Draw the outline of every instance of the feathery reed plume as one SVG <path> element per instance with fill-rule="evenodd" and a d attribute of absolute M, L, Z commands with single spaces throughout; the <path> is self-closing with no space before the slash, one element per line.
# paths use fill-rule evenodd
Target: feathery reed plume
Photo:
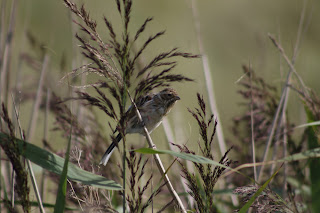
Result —
<path fill-rule="evenodd" d="M 188 192 L 195 200 L 197 205 L 196 207 L 199 212 L 216 212 L 218 211 L 213 201 L 213 189 L 216 183 L 221 175 L 225 169 L 221 167 L 217 166 L 213 167 L 210 163 L 205 165 L 198 163 L 193 163 L 198 173 L 201 178 L 201 186 L 199 184 L 196 174 L 189 172 L 184 164 L 179 160 L 178 160 L 182 168 L 182 177 L 186 179 L 189 190 Z M 214 159 L 212 151 L 212 144 L 218 122 L 214 118 L 214 114 L 207 115 L 206 109 L 206 105 L 203 98 L 198 92 L 197 96 L 199 108 L 197 108 L 194 110 L 188 109 L 188 110 L 198 123 L 199 129 L 199 133 L 202 140 L 198 142 L 198 146 L 203 156 L 210 159 Z M 230 148 L 224 155 L 220 160 L 219 163 L 228 166 L 235 162 L 227 158 L 227 155 L 232 148 Z M 177 144 L 172 144 L 179 148 L 181 152 L 195 154 L 195 152 L 191 150 L 186 146 L 182 146 Z"/>
<path fill-rule="evenodd" d="M 237 91 L 242 96 L 245 101 L 240 105 L 248 106 L 247 110 L 243 116 L 238 116 L 234 118 L 234 125 L 232 129 L 234 134 L 239 140 L 249 144 L 251 141 L 251 122 L 250 105 L 252 100 L 253 107 L 254 133 L 254 137 L 255 141 L 258 145 L 265 141 L 269 131 L 270 131 L 273 116 L 275 111 L 277 107 L 277 92 L 276 88 L 267 83 L 263 78 L 256 76 L 254 71 L 246 65 L 243 65 L 243 70 L 245 74 L 244 79 L 243 77 L 239 83 L 242 88 Z M 249 72 L 251 72 L 251 81 L 250 77 Z M 242 129 L 242 124 L 244 126 Z"/>
<path fill-rule="evenodd" d="M 160 193 L 163 186 L 165 186 L 165 182 L 159 186 L 155 186 L 159 188 L 157 188 L 148 196 L 146 191 L 150 189 L 153 176 L 152 174 L 149 176 L 143 185 L 140 183 L 146 173 L 146 166 L 149 159 L 143 160 L 142 155 L 135 152 L 131 151 L 128 156 L 126 160 L 129 172 L 128 183 L 129 181 L 129 191 L 130 191 L 126 197 L 130 211 L 134 213 L 145 212 L 146 208 L 150 205 L 153 199 Z M 134 147 L 130 147 L 132 151 Z"/>
<path fill-rule="evenodd" d="M 69 108 L 66 104 L 62 103 L 62 99 L 59 97 L 54 93 L 52 93 L 52 96 L 49 103 L 50 109 L 55 115 L 55 120 L 56 118 L 55 124 L 54 131 L 58 131 L 58 130 L 62 132 L 65 138 L 69 137 L 70 133 L 71 129 L 72 130 L 72 134 L 71 135 L 79 137 L 78 138 L 78 140 L 82 139 L 82 142 L 84 142 L 86 134 L 84 129 L 78 121 L 76 116 L 72 114 Z M 70 127 L 70 123 L 72 123 L 72 128 Z"/>
<path fill-rule="evenodd" d="M 69 123 L 73 123 L 72 134 L 74 147 L 70 153 L 70 162 L 71 162 L 77 165 L 81 168 L 96 174 L 99 174 L 111 179 L 115 176 L 116 172 L 112 168 L 107 171 L 105 170 L 100 170 L 97 164 L 105 148 L 104 143 L 108 140 L 99 133 L 102 131 L 101 126 L 97 125 L 96 120 L 87 108 L 86 104 L 78 106 L 84 110 L 83 121 L 79 121 L 77 116 L 74 115 L 64 101 L 53 93 L 50 100 L 50 110 L 54 113 L 56 121 L 53 130 L 62 132 L 64 137 L 68 138 L 71 130 Z M 111 198 L 101 190 L 96 189 L 93 187 L 70 181 L 68 181 L 68 201 L 80 206 L 83 211 L 94 212 L 100 211 L 105 212 L 118 212 L 111 206 Z M 65 152 L 64 150 L 57 151 L 52 148 L 47 141 L 44 141 L 45 147 L 61 156 L 63 156 Z M 56 184 L 60 181 L 57 175 L 50 173 L 49 176 Z"/>
<path fill-rule="evenodd" d="M 254 70 L 250 67 L 243 65 L 244 77 L 238 83 L 241 87 L 238 92 L 242 97 L 244 101 L 239 104 L 245 108 L 245 112 L 240 116 L 233 117 L 234 122 L 232 128 L 233 133 L 239 142 L 234 148 L 238 150 L 237 155 L 240 162 L 252 162 L 253 156 L 251 141 L 254 140 L 255 146 L 255 153 L 260 153 L 265 147 L 265 142 L 268 137 L 272 127 L 273 118 L 278 106 L 278 98 L 277 89 L 262 78 L 256 75 Z M 234 180 L 235 185 L 240 185 L 247 184 L 246 180 L 240 177 Z M 281 140 L 276 136 L 273 140 L 273 144 L 274 144 Z M 278 132 L 280 137 L 280 130 L 282 130 L 284 126 L 280 127 Z M 291 124 L 287 123 L 288 127 Z"/>
<path fill-rule="evenodd" d="M 15 141 L 14 127 L 9 117 L 7 110 L 4 105 L 3 103 L 2 105 L 2 109 L 0 115 L 4 122 L 6 124 L 9 131 L 9 135 L 6 136 L 8 137 L 1 137 L 1 138 L 4 142 L 0 143 L 2 148 L 11 162 L 14 172 L 16 173 L 15 178 L 15 190 L 17 194 L 20 199 L 24 212 L 30 212 L 30 209 L 31 205 L 29 200 L 29 196 L 30 190 L 28 184 L 28 173 L 21 161 L 20 157 L 21 157 L 20 150 Z M 1 127 L 1 132 L 4 132 L 4 126 Z M 7 208 L 11 209 L 11 207 Z"/>
<path fill-rule="evenodd" d="M 291 213 L 294 212 L 299 213 L 299 211 L 294 211 L 291 204 L 290 203 L 290 207 L 278 194 L 269 189 L 265 189 L 256 199 L 252 205 L 251 206 L 254 212 L 264 213 L 277 212 Z M 251 197 L 256 193 L 259 188 L 260 187 L 250 185 L 250 186 L 239 187 L 234 190 L 233 192 L 241 196 L 243 200 L 241 200 L 245 203 L 248 202 Z"/>
<path fill-rule="evenodd" d="M 191 81 L 193 80 L 180 74 L 172 74 L 171 72 L 178 62 L 174 60 L 179 57 L 188 58 L 196 58 L 200 56 L 182 52 L 175 48 L 157 55 L 138 70 L 138 60 L 151 43 L 152 42 L 164 35 L 164 31 L 159 32 L 145 40 L 141 46 L 135 45 L 138 49 L 135 54 L 132 50 L 132 46 L 137 43 L 140 37 L 152 20 L 152 18 L 147 18 L 132 36 L 129 27 L 133 2 L 130 0 L 116 1 L 118 11 L 123 21 L 122 30 L 122 37 L 116 34 L 111 21 L 106 17 L 103 18 L 110 35 L 109 41 L 103 41 L 96 29 L 97 23 L 91 19 L 89 14 L 83 5 L 79 8 L 75 4 L 68 0 L 64 0 L 65 5 L 85 24 L 74 21 L 80 28 L 83 32 L 85 36 L 77 34 L 76 37 L 81 44 L 82 53 L 91 63 L 85 67 L 87 73 L 98 74 L 106 79 L 102 81 L 96 82 L 92 85 L 99 97 L 94 97 L 86 92 L 78 92 L 78 97 L 72 99 L 78 99 L 85 100 L 89 105 L 98 107 L 108 116 L 118 123 L 116 127 L 111 129 L 113 133 L 115 129 L 120 133 L 116 138 L 111 134 L 111 141 L 116 145 L 120 137 L 123 138 L 123 153 L 122 157 L 123 177 L 123 185 L 125 193 L 126 152 L 125 133 L 127 122 L 126 109 L 128 93 L 134 95 L 134 102 L 139 102 L 139 100 L 153 89 L 158 89 L 162 87 L 167 87 L 173 82 L 180 82 Z M 126 209 L 125 199 L 126 195 L 123 195 L 123 208 Z M 112 103 L 117 102 L 118 109 Z M 177 196 L 174 197 L 179 200 Z"/>
<path fill-rule="evenodd" d="M 104 42 L 96 30 L 96 22 L 91 19 L 84 6 L 78 9 L 77 5 L 67 0 L 65 0 L 65 5 L 86 24 L 84 25 L 74 21 L 80 27 L 83 32 L 89 36 L 89 40 L 85 40 L 84 36 L 76 35 L 77 39 L 80 41 L 83 55 L 93 62 L 86 67 L 87 72 L 98 74 L 106 78 L 108 81 L 100 81 L 92 84 L 99 96 L 96 98 L 85 92 L 79 92 L 79 98 L 87 101 L 89 105 L 97 106 L 102 110 L 111 118 L 119 122 L 118 129 L 122 133 L 125 128 L 125 121 L 123 118 L 125 114 L 127 91 L 133 89 L 135 94 L 134 101 L 136 101 L 142 96 L 156 88 L 169 86 L 171 82 L 176 82 L 191 81 L 193 80 L 180 74 L 169 74 L 178 63 L 172 59 L 177 57 L 192 58 L 196 58 L 200 56 L 182 52 L 175 48 L 169 51 L 159 54 L 148 63 L 140 70 L 136 70 L 137 59 L 140 57 L 149 44 L 164 34 L 164 30 L 152 36 L 150 36 L 134 54 L 131 50 L 131 46 L 137 41 L 153 18 L 147 18 L 143 24 L 138 28 L 133 39 L 128 31 L 132 6 L 132 1 L 128 0 L 121 2 L 117 0 L 117 8 L 124 21 L 123 31 L 123 35 L 120 39 L 116 34 L 111 22 L 104 16 L 104 21 L 109 32 L 110 38 L 109 42 Z M 116 100 L 120 112 L 117 116 L 111 97 Z M 111 95 L 106 96 L 102 89 L 107 89 Z M 137 87 L 131 88 L 135 80 Z M 141 76 L 146 73 L 145 77 Z"/>

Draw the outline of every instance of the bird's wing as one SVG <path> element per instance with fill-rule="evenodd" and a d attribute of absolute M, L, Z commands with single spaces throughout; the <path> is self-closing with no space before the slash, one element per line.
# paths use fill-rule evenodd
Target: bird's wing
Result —
<path fill-rule="evenodd" d="M 136 115 L 136 113 L 134 109 L 133 105 L 130 105 L 124 116 L 121 121 L 123 121 L 123 119 L 126 119 L 126 122 L 128 122 L 128 125 L 129 127 L 131 122 L 131 125 L 135 123 L 138 124 L 138 118 L 134 115 Z M 135 102 L 137 107 L 138 107 L 139 111 L 144 111 L 144 107 L 143 106 L 147 105 L 147 102 L 151 101 L 154 96 L 154 94 L 148 94 L 144 96 L 140 96 Z M 114 132 L 114 133 L 118 131 L 119 127 L 119 124 L 118 124 L 116 129 Z"/>

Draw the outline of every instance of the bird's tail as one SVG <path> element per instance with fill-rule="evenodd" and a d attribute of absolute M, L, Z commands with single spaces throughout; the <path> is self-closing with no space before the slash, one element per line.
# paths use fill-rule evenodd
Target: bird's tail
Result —
<path fill-rule="evenodd" d="M 105 167 L 112 154 L 115 148 L 122 138 L 121 134 L 119 133 L 116 137 L 116 138 L 108 148 L 104 154 L 100 162 L 101 165 L 102 163 Z"/>

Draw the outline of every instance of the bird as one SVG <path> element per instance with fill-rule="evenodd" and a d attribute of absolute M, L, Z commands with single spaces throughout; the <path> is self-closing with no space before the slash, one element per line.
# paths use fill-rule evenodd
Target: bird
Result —
<path fill-rule="evenodd" d="M 141 115 L 143 122 L 140 121 L 132 104 L 128 109 L 125 114 L 126 124 L 125 134 L 130 134 L 137 133 L 145 136 L 144 125 L 150 133 L 159 126 L 162 122 L 163 117 L 167 115 L 170 111 L 174 105 L 180 98 L 175 90 L 171 88 L 166 88 L 159 92 L 154 94 L 150 93 L 139 98 L 136 102 L 137 107 Z M 104 154 L 99 164 L 106 166 L 113 152 L 118 144 L 122 138 L 122 134 L 119 132 L 113 141 Z"/>

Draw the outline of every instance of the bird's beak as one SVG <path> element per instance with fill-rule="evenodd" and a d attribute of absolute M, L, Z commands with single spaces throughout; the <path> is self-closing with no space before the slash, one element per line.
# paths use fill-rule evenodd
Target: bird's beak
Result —
<path fill-rule="evenodd" d="M 179 96 L 175 96 L 175 100 L 180 100 L 181 98 Z"/>

